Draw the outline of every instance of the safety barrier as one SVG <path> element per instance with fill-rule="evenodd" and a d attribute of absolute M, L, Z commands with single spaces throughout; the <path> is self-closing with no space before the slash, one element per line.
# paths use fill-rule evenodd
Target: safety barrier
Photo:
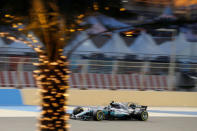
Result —
<path fill-rule="evenodd" d="M 152 106 L 197 106 L 197 101 L 196 103 L 197 96 L 197 92 L 173 92 L 167 91 L 169 92 L 163 91 L 164 92 L 152 91 L 130 91 L 120 90 L 116 91 L 110 90 L 86 90 L 72 89 L 67 90 L 69 94 L 68 103 L 70 105 L 106 105 L 112 100 L 118 101 L 121 102 L 133 102 L 145 105 Z M 29 89 L 0 89 L 0 106 L 11 106 L 30 105 L 40 105 L 41 100 L 40 93 L 39 89 L 33 88 Z"/>
<path fill-rule="evenodd" d="M 19 106 L 23 105 L 23 101 L 22 99 L 20 90 L 14 89 L 0 89 L 0 106 Z"/>
<path fill-rule="evenodd" d="M 151 61 L 147 59 L 145 61 L 139 60 L 141 61 L 118 59 L 119 60 L 109 59 L 105 59 L 100 60 L 96 59 L 85 59 L 87 58 L 81 59 L 79 55 L 74 56 L 69 61 L 69 68 L 72 73 L 70 83 L 71 88 L 90 89 L 109 89 L 113 90 L 120 89 L 148 90 L 175 90 L 180 87 L 192 87 L 196 86 L 195 83 L 194 77 L 192 77 L 196 75 L 197 63 L 183 63 L 181 62 L 175 63 L 174 67 L 169 67 L 172 65 L 167 61 L 160 61 L 155 59 Z M 0 87 L 36 87 L 35 81 L 32 75 L 32 71 L 37 68 L 31 64 L 35 62 L 38 62 L 38 58 L 18 57 L 0 57 Z M 190 80 L 185 80 L 188 76 Z M 176 77 L 180 75 L 182 77 Z M 170 78 L 167 77 L 170 76 Z"/>
<path fill-rule="evenodd" d="M 91 105 L 107 105 L 111 100 L 122 102 L 133 102 L 144 105 L 153 106 L 190 106 L 197 107 L 197 101 L 196 103 L 197 97 L 197 92 L 179 92 L 161 91 L 163 92 L 157 91 L 143 91 L 119 90 L 115 91 L 111 90 L 87 90 L 69 89 L 68 92 L 69 92 L 68 103 L 70 105 L 80 105 L 84 106 Z M 39 92 L 41 92 L 37 89 L 21 89 L 24 102 L 24 104 L 29 105 L 39 105 L 41 100 L 40 97 Z"/>
<path fill-rule="evenodd" d="M 71 87 L 74 88 L 89 89 L 93 88 L 100 89 L 110 89 L 114 90 L 119 89 L 128 89 L 147 90 L 173 90 L 170 88 L 168 88 L 168 81 L 167 76 L 157 75 L 150 75 L 130 74 L 114 74 L 116 75 L 108 74 L 99 74 L 89 73 L 85 74 L 75 73 L 71 75 L 70 84 Z"/>
<path fill-rule="evenodd" d="M 22 72 L 12 71 L 1 71 L 0 74 L 0 87 L 36 87 L 36 83 L 32 72 L 20 71 Z"/>
<path fill-rule="evenodd" d="M 113 74 L 108 74 L 82 73 L 72 73 L 70 79 L 70 84 L 71 88 L 86 89 L 109 89 L 113 90 L 120 89 L 126 89 L 147 90 L 173 90 L 172 88 L 168 88 L 168 81 L 167 76 L 157 75 L 150 75 L 130 74 L 119 74 L 111 75 Z M 1 71 L 0 74 L 0 86 L 3 87 L 15 87 L 19 86 L 24 87 L 36 87 L 36 83 L 32 72 L 27 72 L 5 71 Z"/>

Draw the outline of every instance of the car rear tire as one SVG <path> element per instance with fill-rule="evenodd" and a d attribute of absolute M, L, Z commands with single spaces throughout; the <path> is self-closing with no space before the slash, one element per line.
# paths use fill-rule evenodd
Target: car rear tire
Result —
<path fill-rule="evenodd" d="M 76 115 L 84 111 L 82 107 L 76 107 L 75 109 L 74 107 L 73 114 Z"/>
<path fill-rule="evenodd" d="M 148 119 L 148 112 L 145 110 L 141 112 L 138 114 L 138 120 L 143 121 L 147 121 Z"/>
<path fill-rule="evenodd" d="M 99 121 L 104 120 L 104 116 L 105 118 L 103 111 L 99 110 L 98 110 L 94 112 L 93 115 L 93 119 L 97 121 Z"/>

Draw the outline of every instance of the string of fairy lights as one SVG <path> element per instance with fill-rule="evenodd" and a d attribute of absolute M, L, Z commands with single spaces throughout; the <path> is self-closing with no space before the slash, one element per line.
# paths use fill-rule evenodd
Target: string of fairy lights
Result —
<path fill-rule="evenodd" d="M 62 50 L 59 50 L 59 58 L 58 60 L 54 62 L 50 62 L 45 54 L 40 48 L 36 48 L 37 52 L 40 54 L 39 57 L 39 62 L 41 63 L 34 63 L 35 66 L 39 67 L 39 70 L 35 70 L 34 73 L 34 77 L 36 78 L 38 86 L 42 89 L 41 91 L 42 97 L 43 95 L 42 101 L 42 105 L 43 111 L 42 109 L 39 127 L 42 131 L 46 131 L 50 130 L 55 131 L 53 130 L 62 131 L 60 130 L 65 131 L 65 129 L 67 129 L 66 131 L 67 131 L 70 126 L 66 121 L 68 121 L 69 117 L 65 112 L 67 109 L 66 105 L 67 105 L 68 96 L 69 96 L 66 92 L 66 91 L 69 87 L 68 83 L 70 71 L 66 68 L 69 64 L 66 57 L 62 55 Z"/>
<path fill-rule="evenodd" d="M 28 45 L 28 46 L 33 48 L 33 49 L 37 48 L 35 47 L 39 45 L 38 42 L 39 41 L 36 41 L 34 37 L 30 37 L 30 35 L 28 35 L 28 37 L 30 40 L 31 41 L 26 40 L 23 38 L 22 37 L 18 38 L 12 35 L 10 34 L 12 33 L 6 32 L 0 32 L 0 37 L 4 37 L 9 40 L 16 42 L 24 43 L 24 44 Z"/>

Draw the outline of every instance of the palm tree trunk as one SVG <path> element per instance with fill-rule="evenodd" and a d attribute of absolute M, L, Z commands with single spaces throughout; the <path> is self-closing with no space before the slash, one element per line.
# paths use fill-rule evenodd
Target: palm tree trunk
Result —
<path fill-rule="evenodd" d="M 38 66 L 39 70 L 34 71 L 38 86 L 41 88 L 42 105 L 41 103 L 42 110 L 39 127 L 40 131 L 68 131 L 68 126 L 67 121 L 69 117 L 66 113 L 66 109 L 67 101 L 68 97 L 67 90 L 69 86 L 68 84 L 69 74 L 67 58 L 64 56 L 59 55 L 58 59 L 55 60 L 57 61 L 50 62 L 46 55 L 40 55 L 39 58 L 40 63 L 34 64 Z"/>

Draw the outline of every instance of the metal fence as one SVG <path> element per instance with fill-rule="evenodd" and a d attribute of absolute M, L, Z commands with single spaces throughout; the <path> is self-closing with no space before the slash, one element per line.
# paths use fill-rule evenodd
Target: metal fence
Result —
<path fill-rule="evenodd" d="M 126 89 L 149 90 L 175 90 L 179 87 L 183 87 L 190 88 L 195 87 L 195 84 L 197 64 L 190 62 L 186 63 L 177 61 L 174 65 L 173 69 L 175 73 L 173 74 L 174 81 L 169 80 L 170 76 L 170 63 L 166 62 L 162 62 L 150 60 L 127 61 L 119 59 L 114 59 L 102 60 L 77 58 L 75 59 L 71 59 L 69 68 L 72 72 L 70 80 L 70 86 L 73 88 L 87 89 L 92 88 L 105 89 Z M 0 57 L 0 87 L 36 87 L 35 81 L 32 75 L 32 71 L 37 68 L 31 64 L 38 61 L 38 58 L 20 57 Z M 173 84 L 169 83 L 173 82 Z"/>

